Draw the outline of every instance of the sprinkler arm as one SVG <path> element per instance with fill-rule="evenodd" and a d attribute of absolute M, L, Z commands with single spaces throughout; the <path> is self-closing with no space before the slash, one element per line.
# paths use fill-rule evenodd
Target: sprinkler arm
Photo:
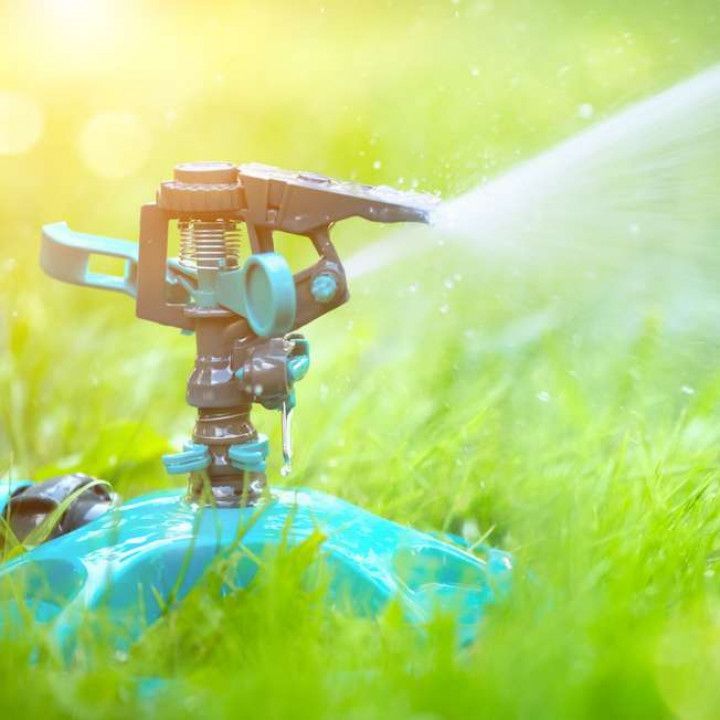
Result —
<path fill-rule="evenodd" d="M 337 221 L 354 216 L 381 223 L 410 222 L 428 222 L 430 212 L 438 200 L 428 195 L 334 180 L 318 173 L 288 171 L 265 165 L 255 163 L 239 166 L 239 176 L 244 196 L 243 219 L 247 225 L 253 252 L 272 252 L 274 248 L 272 233 L 277 231 L 309 237 L 320 258 L 316 263 L 294 275 L 297 300 L 296 330 L 347 301 L 349 297 L 345 275 L 341 260 L 330 238 L 330 228 Z"/>
<path fill-rule="evenodd" d="M 246 224 L 253 254 L 274 253 L 273 232 L 278 231 L 308 237 L 318 254 L 318 261 L 293 275 L 296 300 L 295 330 L 344 303 L 349 298 L 342 262 L 330 238 L 330 228 L 337 221 L 355 216 L 376 222 L 428 222 L 430 212 L 437 201 L 432 196 L 333 180 L 323 175 L 289 171 L 259 164 L 239 165 L 237 184 L 228 185 L 228 216 Z M 48 274 L 65 282 L 120 292 L 137 298 L 137 317 L 188 330 L 194 329 L 194 319 L 185 312 L 198 285 L 197 277 L 168 256 L 168 224 L 170 220 L 203 213 L 201 208 L 171 209 L 163 201 L 163 187 L 156 203 L 142 206 L 139 243 L 74 232 L 64 223 L 54 223 L 43 227 L 41 265 Z M 216 302 L 241 316 L 232 328 L 237 337 L 253 334 L 243 314 L 244 300 L 239 294 L 238 285 L 244 270 L 224 273 Z M 125 261 L 122 274 L 117 276 L 89 271 L 91 255 L 119 258 Z M 174 183 L 167 183 L 169 193 Z"/>
<path fill-rule="evenodd" d="M 335 222 L 354 216 L 381 223 L 410 222 L 428 222 L 430 212 L 436 202 L 436 198 L 424 194 L 398 191 L 391 188 L 371 186 L 334 180 L 321 174 L 287 171 L 259 164 L 240 165 L 240 179 L 245 197 L 245 221 L 249 224 L 301 235 L 309 235 L 319 228 L 327 228 Z"/>

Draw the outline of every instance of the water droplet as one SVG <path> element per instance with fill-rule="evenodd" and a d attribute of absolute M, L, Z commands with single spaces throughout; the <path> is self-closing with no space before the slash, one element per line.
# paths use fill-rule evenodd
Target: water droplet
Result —
<path fill-rule="evenodd" d="M 685 394 L 690 396 L 695 394 L 696 390 L 692 387 L 688 385 L 683 385 L 681 388 L 681 392 Z"/>
<path fill-rule="evenodd" d="M 379 160 L 375 160 L 372 165 L 373 169 L 377 170 L 381 169 L 382 165 L 382 162 Z"/>
<path fill-rule="evenodd" d="M 481 536 L 479 525 L 475 519 L 471 518 L 471 519 L 464 520 L 461 533 L 464 539 L 470 542 L 476 542 Z"/>
<path fill-rule="evenodd" d="M 578 117 L 582 119 L 591 119 L 594 114 L 594 108 L 592 104 L 588 103 L 584 103 L 578 106 L 577 113 Z"/>
<path fill-rule="evenodd" d="M 441 314 L 445 315 L 449 313 L 450 309 L 450 308 L 449 304 L 445 303 L 446 304 L 441 305 L 439 309 L 440 314 Z"/>
<path fill-rule="evenodd" d="M 548 392 L 543 390 L 536 395 L 537 399 L 542 402 L 548 402 L 551 400 L 551 396 Z"/>

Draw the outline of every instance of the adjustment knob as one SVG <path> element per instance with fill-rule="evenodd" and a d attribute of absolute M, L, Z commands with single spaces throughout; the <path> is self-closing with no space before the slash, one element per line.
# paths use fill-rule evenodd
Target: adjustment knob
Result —
<path fill-rule="evenodd" d="M 336 297 L 338 290 L 338 283 L 336 278 L 331 273 L 323 272 L 313 278 L 311 285 L 311 293 L 314 299 L 321 304 L 325 304 L 330 302 Z"/>
<path fill-rule="evenodd" d="M 238 178 L 238 168 L 233 164 L 229 162 L 217 161 L 200 161 L 177 164 L 174 169 L 174 177 L 175 181 L 188 184 L 229 184 L 236 183 Z"/>
<path fill-rule="evenodd" d="M 230 213 L 242 208 L 242 190 L 240 185 L 238 168 L 230 162 L 206 161 L 179 164 L 174 169 L 174 177 L 172 181 L 162 183 L 158 195 L 158 205 L 165 209 L 181 213 L 206 212 Z"/>

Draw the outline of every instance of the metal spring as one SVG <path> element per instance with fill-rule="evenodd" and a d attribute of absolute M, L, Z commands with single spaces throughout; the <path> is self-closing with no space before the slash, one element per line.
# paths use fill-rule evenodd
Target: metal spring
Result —
<path fill-rule="evenodd" d="M 198 220 L 180 221 L 179 225 L 180 239 L 180 256 L 179 260 L 182 265 L 193 268 L 233 268 L 239 266 L 240 244 L 240 232 L 234 221 L 220 219 L 213 221 Z"/>

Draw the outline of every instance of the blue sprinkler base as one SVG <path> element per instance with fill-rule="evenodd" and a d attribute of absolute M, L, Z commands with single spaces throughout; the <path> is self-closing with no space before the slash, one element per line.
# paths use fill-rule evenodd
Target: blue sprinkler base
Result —
<path fill-rule="evenodd" d="M 421 625 L 436 610 L 455 614 L 462 643 L 473 639 L 485 607 L 506 592 L 511 569 L 509 554 L 489 549 L 484 558 L 435 537 L 379 517 L 337 498 L 311 489 L 273 490 L 267 501 L 253 508 L 229 509 L 201 508 L 185 503 L 182 490 L 151 493 L 128 502 L 69 534 L 58 537 L 0 565 L 0 627 L 11 633 L 29 614 L 36 622 L 48 624 L 64 652 L 72 651 L 77 631 L 95 616 L 111 623 L 118 647 L 127 647 L 175 601 L 184 597 L 219 554 L 232 559 L 228 588 L 246 588 L 258 570 L 258 560 L 282 546 L 293 547 L 319 532 L 324 536 L 316 563 L 326 571 L 328 605 L 368 618 L 379 613 L 391 599 L 398 599 L 409 621 Z"/>

